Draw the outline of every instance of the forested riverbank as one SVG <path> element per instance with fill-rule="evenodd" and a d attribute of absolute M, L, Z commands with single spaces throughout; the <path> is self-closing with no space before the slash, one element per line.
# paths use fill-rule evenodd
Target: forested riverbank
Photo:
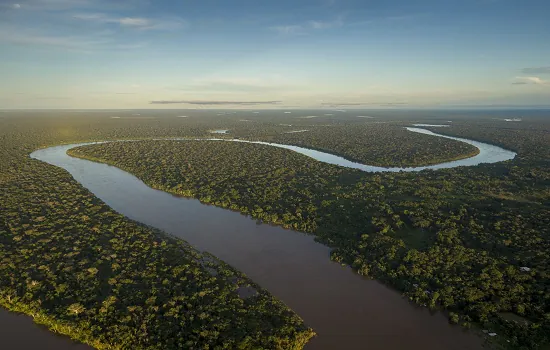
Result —
<path fill-rule="evenodd" d="M 313 333 L 294 312 L 238 271 L 218 260 L 156 230 L 136 223 L 116 213 L 79 184 L 64 170 L 30 158 L 28 154 L 39 147 L 66 142 L 119 135 L 119 130 L 93 119 L 75 120 L 71 118 L 30 118 L 1 120 L 0 143 L 0 208 L 0 305 L 8 310 L 25 313 L 52 330 L 99 349 L 233 348 L 301 349 Z M 258 292 L 250 296 L 239 295 L 239 289 L 251 287 Z M 134 137 L 139 135 L 139 130 L 131 132 Z"/>
<path fill-rule="evenodd" d="M 366 125 L 342 126 L 337 125 L 329 127 L 318 127 L 300 135 L 285 133 L 274 138 L 274 142 L 296 145 L 336 154 L 350 160 L 365 164 L 387 167 L 414 167 L 430 165 L 476 156 L 480 152 L 476 147 L 458 141 L 425 135 L 416 135 L 404 129 L 401 125 L 371 124 Z"/>
<path fill-rule="evenodd" d="M 392 285 L 418 304 L 447 309 L 451 321 L 467 326 L 472 324 L 498 334 L 492 340 L 504 347 L 535 349 L 548 341 L 549 327 L 549 251 L 550 189 L 548 123 L 541 120 L 512 125 L 485 119 L 479 121 L 455 122 L 453 126 L 436 132 L 497 144 L 518 152 L 516 159 L 503 163 L 416 173 L 369 174 L 328 165 L 288 151 L 267 146 L 231 143 L 198 145 L 174 141 L 149 141 L 97 145 L 84 149 L 103 161 L 110 161 L 167 191 L 194 197 L 211 204 L 240 211 L 267 222 L 315 234 L 318 240 L 333 248 L 332 259 L 352 266 L 357 272 Z M 111 112 L 81 112 L 11 112 L 0 115 L 0 207 L 0 260 L 0 291 L 3 305 L 35 316 L 55 329 L 98 347 L 125 344 L 139 349 L 165 340 L 191 336 L 199 344 L 222 341 L 271 348 L 275 342 L 283 348 L 300 347 L 313 334 L 290 310 L 263 291 L 254 299 L 241 299 L 235 291 L 238 286 L 254 283 L 222 263 L 220 276 L 238 276 L 238 284 L 214 278 L 198 251 L 128 220 L 113 212 L 62 170 L 28 158 L 31 151 L 50 145 L 88 141 L 169 137 L 209 137 L 208 129 L 229 128 L 231 137 L 273 141 L 287 128 L 278 124 L 298 124 L 300 129 L 326 128 L 327 136 L 343 140 L 345 133 L 330 134 L 331 124 L 354 129 L 359 122 L 330 117 L 322 121 L 292 118 L 273 112 L 241 122 L 242 116 L 212 117 L 201 111 L 187 111 L 188 118 L 175 118 L 182 112 L 141 112 L 145 117 L 111 119 Z M 270 338 L 245 338 L 241 329 L 251 330 L 272 329 Z M 230 304 L 233 309 L 221 311 L 218 297 L 236 301 Z M 216 329 L 203 328 L 205 321 L 217 317 Z M 409 123 L 401 119 L 392 123 L 401 128 Z M 184 322 L 183 333 L 165 333 L 175 331 Z M 169 310 L 186 317 L 172 317 Z"/>
<path fill-rule="evenodd" d="M 548 168 L 542 154 L 526 163 L 509 162 L 475 167 L 422 172 L 415 174 L 366 174 L 317 162 L 301 155 L 267 146 L 215 141 L 141 141 L 128 143 L 113 143 L 81 147 L 69 151 L 71 155 L 109 163 L 135 174 L 152 187 L 178 194 L 197 198 L 206 203 L 236 210 L 264 221 L 315 234 L 323 242 L 334 248 L 331 259 L 352 265 L 358 273 L 385 281 L 402 291 L 412 300 L 422 305 L 445 308 L 449 313 L 450 320 L 468 327 L 473 323 L 483 328 L 497 329 L 503 342 L 514 347 L 534 348 L 546 342 L 548 300 L 545 296 L 549 267 L 545 258 L 548 245 Z M 516 141 L 512 146 L 522 149 Z M 546 142 L 543 136 L 538 142 Z"/>

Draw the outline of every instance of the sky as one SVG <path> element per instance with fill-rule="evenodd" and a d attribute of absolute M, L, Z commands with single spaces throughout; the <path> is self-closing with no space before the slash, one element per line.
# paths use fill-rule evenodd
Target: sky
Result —
<path fill-rule="evenodd" d="M 25 108 L 254 108 L 400 108 L 470 106 L 550 106 L 550 1 L 544 0 L 170 0 L 0 0 L 0 109 Z"/>

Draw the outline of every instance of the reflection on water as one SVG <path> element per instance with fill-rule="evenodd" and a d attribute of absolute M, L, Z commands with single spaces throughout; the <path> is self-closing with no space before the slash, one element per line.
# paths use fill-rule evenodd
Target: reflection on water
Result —
<path fill-rule="evenodd" d="M 288 134 L 295 133 L 300 133 L 309 131 L 310 130 L 305 130 L 306 129 L 302 130 L 295 130 L 283 132 Z"/>
<path fill-rule="evenodd" d="M 413 124 L 414 126 L 421 127 L 448 127 L 451 125 L 437 124 Z"/>
<path fill-rule="evenodd" d="M 435 349 L 481 349 L 479 338 L 450 325 L 442 314 L 431 315 L 428 310 L 415 307 L 402 298 L 399 294 L 374 281 L 365 279 L 353 273 L 350 269 L 329 261 L 329 248 L 314 241 L 311 236 L 269 225 L 258 225 L 255 221 L 236 212 L 202 204 L 197 200 L 177 197 L 148 187 L 134 176 L 114 167 L 67 156 L 66 151 L 76 145 L 66 145 L 35 151 L 32 157 L 66 169 L 72 174 L 74 178 L 115 210 L 131 218 L 186 240 L 200 250 L 208 251 L 246 274 L 253 280 L 284 302 L 302 317 L 319 335 L 305 347 L 310 350 L 325 349 Z"/>

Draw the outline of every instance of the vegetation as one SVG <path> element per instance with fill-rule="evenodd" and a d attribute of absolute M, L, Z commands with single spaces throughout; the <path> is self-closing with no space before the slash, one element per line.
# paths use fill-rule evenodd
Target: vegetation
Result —
<path fill-rule="evenodd" d="M 547 255 L 550 245 L 550 194 L 549 133 L 542 131 L 546 124 L 540 124 L 536 130 L 525 128 L 503 133 L 489 126 L 485 131 L 463 125 L 444 132 L 504 145 L 519 152 L 517 159 L 503 163 L 416 173 L 392 173 L 370 174 L 321 163 L 296 153 L 268 146 L 218 141 L 145 141 L 125 143 L 112 143 L 82 147 L 71 150 L 71 155 L 109 163 L 131 172 L 155 188 L 199 199 L 203 202 L 240 211 L 257 219 L 317 235 L 317 239 L 333 248 L 331 259 L 351 265 L 358 273 L 381 280 L 397 288 L 418 304 L 447 310 L 451 321 L 467 327 L 474 323 L 484 328 L 497 329 L 505 346 L 523 349 L 535 349 L 550 341 L 550 265 Z"/>
<path fill-rule="evenodd" d="M 248 119 L 244 122 L 232 119 L 225 119 L 217 125 L 222 125 L 221 129 L 229 129 L 229 134 L 217 134 L 216 137 L 256 139 L 260 140 L 300 146 L 327 152 L 341 156 L 349 160 L 369 165 L 389 167 L 410 167 L 423 166 L 475 156 L 479 151 L 476 147 L 462 142 L 408 131 L 403 127 L 411 126 L 411 122 L 395 121 L 380 122 L 356 118 L 352 121 L 317 119 L 305 119 L 295 118 L 280 119 L 266 115 L 260 120 Z M 203 136 L 208 137 L 213 135 L 204 131 Z M 194 125 L 207 122 L 203 120 L 199 122 L 193 121 Z"/>
<path fill-rule="evenodd" d="M 512 124 L 485 118 L 453 115 L 453 127 L 435 131 L 502 145 L 519 153 L 515 160 L 497 164 L 414 173 L 392 173 L 370 174 L 321 163 L 289 151 L 261 145 L 199 141 L 146 141 L 97 145 L 73 150 L 74 155 L 112 163 L 133 173 L 155 188 L 198 198 L 205 202 L 240 211 L 256 218 L 316 235 L 317 239 L 333 248 L 331 259 L 352 266 L 358 273 L 389 283 L 419 304 L 448 310 L 450 321 L 466 326 L 473 324 L 497 332 L 504 346 L 516 349 L 536 349 L 550 340 L 550 262 L 547 256 L 550 246 L 550 125 L 544 119 Z M 230 129 L 228 136 L 283 142 L 285 137 L 307 138 L 306 133 L 282 134 L 290 128 L 312 130 L 334 140 L 318 147 L 353 158 L 351 151 L 337 150 L 359 125 L 377 130 L 374 123 L 351 115 L 309 119 L 274 112 L 216 116 L 203 111 L 186 111 L 187 118 L 175 118 L 183 112 L 158 111 L 145 113 L 143 118 L 132 117 L 132 112 L 102 112 L 68 112 L 13 112 L 0 114 L 0 302 L 1 306 L 26 313 L 55 330 L 99 348 L 298 348 L 313 334 L 294 313 L 230 267 L 189 247 L 185 243 L 121 217 L 79 185 L 67 172 L 27 157 L 37 147 L 82 141 L 171 137 L 211 137 L 210 129 Z M 360 146 L 358 141 L 349 147 L 356 154 L 377 154 L 380 161 L 392 166 L 403 164 L 412 152 L 389 156 L 396 142 Z M 387 128 L 389 134 L 412 122 L 394 111 L 376 114 L 379 118 L 397 115 Z M 255 296 L 241 300 L 236 292 L 238 286 L 249 285 L 260 292 Z M 415 137 L 397 146 L 413 150 L 412 144 L 427 145 Z M 423 113 L 411 113 L 416 122 L 439 123 L 434 119 L 421 119 Z M 455 157 L 450 148 L 443 157 Z M 373 146 L 382 152 L 368 153 Z M 417 156 L 416 162 L 429 161 Z"/>
<path fill-rule="evenodd" d="M 334 153 L 351 160 L 370 165 L 389 167 L 395 166 L 404 167 L 412 167 L 428 165 L 471 157 L 480 152 L 476 147 L 459 141 L 409 132 L 400 124 L 382 124 L 369 123 L 356 125 L 336 125 L 329 127 L 317 127 L 303 133 L 282 133 L 273 140 L 277 142 L 301 146 Z"/>
<path fill-rule="evenodd" d="M 30 152 L 42 146 L 98 138 L 137 137 L 157 133 L 153 126 L 143 133 L 139 125 L 132 130 L 104 124 L 105 119 L 69 116 L 53 117 L 39 114 L 35 117 L 25 117 L 16 113 L 12 116 L 0 116 L 0 253 L 0 305 L 11 310 L 25 313 L 53 330 L 100 349 L 168 349 L 172 348 L 207 349 L 301 349 L 313 334 L 296 314 L 242 274 L 206 253 L 200 253 L 182 241 L 167 236 L 163 233 L 131 221 L 116 213 L 76 182 L 66 171 L 29 158 Z M 239 295 L 239 288 L 251 287 L 258 292 L 250 296 Z"/>

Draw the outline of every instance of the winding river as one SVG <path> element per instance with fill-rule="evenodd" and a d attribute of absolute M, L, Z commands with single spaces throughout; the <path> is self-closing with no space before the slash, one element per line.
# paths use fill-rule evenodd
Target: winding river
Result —
<path fill-rule="evenodd" d="M 305 348 L 309 350 L 324 349 L 435 349 L 482 349 L 481 340 L 476 336 L 449 324 L 445 316 L 439 313 L 432 314 L 426 308 L 418 308 L 402 298 L 400 294 L 375 281 L 365 279 L 346 268 L 329 260 L 329 248 L 314 241 L 312 236 L 270 225 L 260 224 L 236 212 L 202 204 L 198 200 L 182 198 L 150 188 L 134 176 L 115 167 L 68 156 L 65 151 L 82 144 L 72 144 L 41 149 L 32 153 L 31 157 L 65 169 L 79 182 L 116 211 L 130 218 L 155 227 L 185 240 L 200 250 L 210 252 L 244 273 L 298 313 L 318 334 Z M 426 133 L 470 143 L 479 148 L 481 153 L 471 158 L 427 167 L 411 168 L 382 168 L 358 164 L 330 154 L 294 146 L 255 142 L 293 150 L 321 161 L 366 171 L 416 171 L 495 162 L 512 159 L 515 153 L 487 144 L 448 136 L 438 135 L 423 129 L 409 128 L 410 131 Z M 59 342 L 57 349 L 72 349 L 73 345 Z M 234 140 L 242 143 L 252 141 Z"/>
<path fill-rule="evenodd" d="M 462 138 L 444 135 L 435 133 L 426 129 L 411 127 L 407 127 L 406 129 L 413 132 L 450 139 L 466 143 L 474 146 L 479 149 L 479 153 L 472 157 L 462 159 L 433 165 L 417 167 L 382 167 L 362 164 L 351 161 L 339 156 L 298 146 L 289 145 L 257 141 L 250 141 L 238 139 L 217 139 L 211 138 L 207 140 L 217 140 L 261 144 L 287 149 L 300 153 L 325 163 L 361 170 L 367 172 L 397 172 L 401 171 L 410 172 L 415 172 L 430 169 L 436 170 L 439 169 L 453 168 L 461 166 L 473 166 L 485 163 L 494 163 L 513 159 L 516 155 L 516 153 L 497 146 Z M 176 138 L 173 140 L 185 140 L 180 138 Z M 75 147 L 80 145 L 72 145 Z"/>

